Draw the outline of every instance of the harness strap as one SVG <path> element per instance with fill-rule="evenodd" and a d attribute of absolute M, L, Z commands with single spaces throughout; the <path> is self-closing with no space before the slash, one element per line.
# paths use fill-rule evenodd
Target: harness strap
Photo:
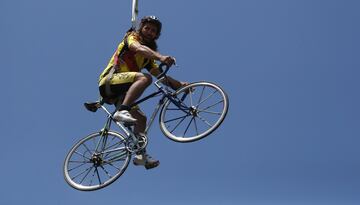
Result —
<path fill-rule="evenodd" d="M 135 60 L 130 58 L 132 57 L 127 55 L 126 56 L 127 51 L 130 51 L 128 43 L 128 37 L 131 32 L 134 31 L 134 28 L 130 28 L 126 33 L 126 34 L 123 40 L 124 41 L 124 45 L 122 49 L 120 50 L 119 54 L 115 56 L 114 61 L 114 63 L 115 65 L 111 67 L 110 71 L 108 73 L 105 82 L 105 91 L 106 95 L 111 97 L 116 95 L 111 90 L 111 85 L 110 83 L 114 73 L 118 70 L 114 69 L 117 67 L 115 66 L 120 64 L 120 62 L 124 62 L 124 58 L 128 59 L 128 62 L 132 62 Z M 151 68 L 150 59 L 145 59 L 146 65 L 145 63 L 145 67 L 150 73 Z M 129 67 L 133 68 L 138 65 L 136 65 L 132 63 L 130 63 Z"/>
<path fill-rule="evenodd" d="M 123 48 L 121 50 L 118 55 L 115 56 L 114 61 L 115 66 L 112 66 L 112 67 L 107 75 L 107 77 L 105 81 L 105 92 L 107 96 L 113 96 L 114 94 L 111 90 L 110 86 L 110 82 L 112 77 L 116 70 L 115 68 L 119 63 L 119 62 L 123 60 L 121 59 L 123 56 L 125 52 L 129 50 L 128 43 L 128 35 L 135 29 L 131 28 L 126 32 L 126 34 L 124 38 L 123 37 L 124 44 Z"/>
<path fill-rule="evenodd" d="M 115 67 L 113 66 L 110 70 L 106 78 L 105 83 L 105 92 L 107 96 L 113 96 L 114 94 L 111 90 L 110 85 L 110 81 L 115 71 Z"/>

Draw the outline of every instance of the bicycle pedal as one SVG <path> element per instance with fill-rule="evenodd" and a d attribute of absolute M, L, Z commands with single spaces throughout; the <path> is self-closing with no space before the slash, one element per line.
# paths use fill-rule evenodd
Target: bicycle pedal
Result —
<path fill-rule="evenodd" d="M 84 105 L 87 110 L 92 112 L 96 112 L 98 109 L 100 105 L 99 106 L 99 102 L 85 102 Z"/>

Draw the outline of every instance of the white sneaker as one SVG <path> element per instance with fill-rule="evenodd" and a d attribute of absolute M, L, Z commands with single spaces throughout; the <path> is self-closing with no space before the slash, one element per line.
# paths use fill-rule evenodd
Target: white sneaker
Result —
<path fill-rule="evenodd" d="M 141 154 L 142 155 L 135 155 L 133 161 L 134 165 L 135 165 L 139 166 L 138 165 L 144 166 L 146 162 L 146 160 L 145 155 Z"/>
<path fill-rule="evenodd" d="M 117 111 L 113 116 L 114 119 L 118 121 L 130 123 L 133 123 L 137 121 L 137 119 L 133 118 L 129 112 L 130 111 L 124 110 L 120 110 L 122 111 Z"/>
<path fill-rule="evenodd" d="M 140 165 L 145 166 L 146 169 L 149 169 L 157 167 L 160 163 L 159 160 L 156 160 L 152 158 L 152 157 L 147 154 L 141 154 L 139 155 L 135 155 L 134 159 L 133 160 L 134 165 Z"/>

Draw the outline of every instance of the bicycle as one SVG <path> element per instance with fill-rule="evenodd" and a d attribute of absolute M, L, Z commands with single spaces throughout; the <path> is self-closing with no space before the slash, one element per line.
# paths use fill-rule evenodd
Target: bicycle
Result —
<path fill-rule="evenodd" d="M 76 143 L 70 150 L 65 159 L 63 169 L 65 181 L 73 188 L 83 191 L 90 191 L 100 189 L 109 185 L 118 179 L 125 171 L 128 166 L 132 156 L 146 147 L 148 142 L 146 135 L 141 137 L 135 136 L 132 131 L 133 125 L 120 122 L 114 120 L 113 115 L 115 111 L 111 113 L 104 105 L 105 101 L 101 100 L 96 102 L 84 103 L 87 110 L 95 112 L 100 108 L 107 114 L 107 120 L 104 127 L 98 132 L 93 133 L 85 137 Z M 222 88 L 213 83 L 203 81 L 201 82 L 195 82 L 174 91 L 165 85 L 159 85 L 166 79 L 166 75 L 170 67 L 166 66 L 165 70 L 162 69 L 165 65 L 161 64 L 159 68 L 162 72 L 154 83 L 159 90 L 135 102 L 132 106 L 137 105 L 151 98 L 162 95 L 146 127 L 145 133 L 147 133 L 159 111 L 159 121 L 161 130 L 166 137 L 176 142 L 180 142 L 184 143 L 197 141 L 207 136 L 217 129 L 226 116 L 229 104 L 227 95 Z M 113 122 L 124 134 L 118 132 L 110 129 Z"/>

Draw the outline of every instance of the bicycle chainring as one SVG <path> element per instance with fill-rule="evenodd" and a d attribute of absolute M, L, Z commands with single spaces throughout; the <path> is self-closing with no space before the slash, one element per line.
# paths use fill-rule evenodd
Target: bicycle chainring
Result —
<path fill-rule="evenodd" d="M 137 142 L 135 142 L 131 139 L 128 140 L 126 144 L 126 147 L 129 152 L 134 153 L 138 152 L 144 149 L 147 145 L 148 144 L 148 140 L 146 136 L 137 136 Z"/>

